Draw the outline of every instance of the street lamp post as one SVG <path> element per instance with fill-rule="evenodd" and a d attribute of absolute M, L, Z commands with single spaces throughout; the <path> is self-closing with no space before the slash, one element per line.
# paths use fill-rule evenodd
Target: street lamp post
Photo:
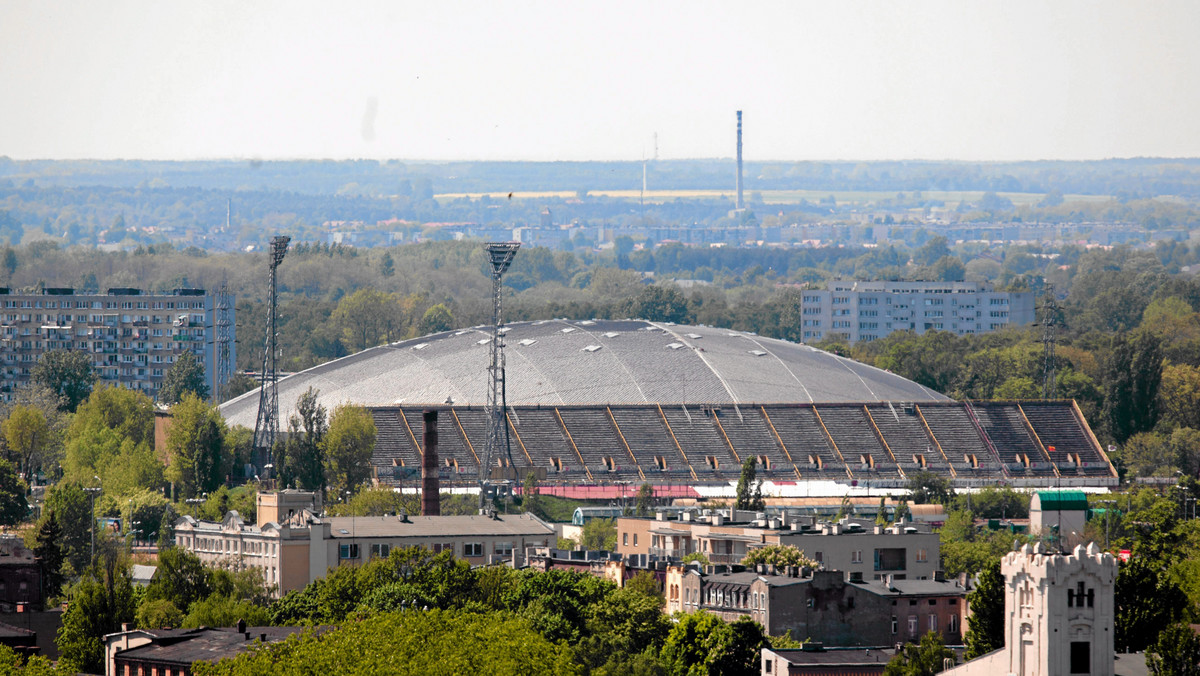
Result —
<path fill-rule="evenodd" d="M 101 492 L 101 488 L 98 484 L 97 486 L 84 488 L 84 491 L 88 493 L 90 500 L 90 514 L 91 518 L 90 539 L 90 553 L 91 551 L 90 561 L 94 562 L 95 548 L 95 525 L 94 502 L 95 495 Z M 99 484 L 101 479 L 97 476 L 93 477 Z"/>

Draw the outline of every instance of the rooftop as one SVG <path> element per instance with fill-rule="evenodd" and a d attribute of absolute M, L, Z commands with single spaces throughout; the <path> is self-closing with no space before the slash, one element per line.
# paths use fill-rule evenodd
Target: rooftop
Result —
<path fill-rule="evenodd" d="M 604 404 L 688 403 L 710 404 L 829 403 L 901 401 L 949 401 L 945 396 L 891 373 L 805 345 L 733 330 L 632 320 L 549 320 L 505 325 L 507 403 L 511 406 L 550 406 Z M 476 326 L 376 347 L 282 378 L 278 385 L 281 420 L 294 413 L 295 401 L 310 387 L 319 390 L 320 402 L 330 409 L 344 401 L 366 406 L 419 405 L 483 406 L 486 402 L 490 326 Z M 228 424 L 255 425 L 259 393 L 255 390 L 221 405 Z"/>

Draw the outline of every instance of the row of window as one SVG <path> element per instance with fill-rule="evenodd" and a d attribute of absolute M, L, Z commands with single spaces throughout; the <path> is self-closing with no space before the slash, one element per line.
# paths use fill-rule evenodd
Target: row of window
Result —
<path fill-rule="evenodd" d="M 115 301 L 55 300 L 5 300 L 3 307 L 10 309 L 137 309 L 144 310 L 205 309 L 204 301 L 158 301 L 154 302 L 144 301 L 129 301 L 119 302 Z"/>

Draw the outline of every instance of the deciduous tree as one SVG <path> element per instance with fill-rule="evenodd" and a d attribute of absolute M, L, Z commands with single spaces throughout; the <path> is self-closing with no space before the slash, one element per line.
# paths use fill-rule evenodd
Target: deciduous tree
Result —
<path fill-rule="evenodd" d="M 346 491 L 356 491 L 371 475 L 371 456 L 375 446 L 376 428 L 373 417 L 367 409 L 349 404 L 341 404 L 335 408 L 330 418 L 328 431 L 324 441 L 325 480 L 329 488 L 339 495 Z"/>
<path fill-rule="evenodd" d="M 735 509 L 743 510 L 758 511 L 765 509 L 765 500 L 762 494 L 762 482 L 757 480 L 756 473 L 757 458 L 748 455 L 742 466 L 741 473 L 736 489 Z"/>
<path fill-rule="evenodd" d="M 83 351 L 65 350 L 52 350 L 42 354 L 31 372 L 33 382 L 47 388 L 61 396 L 63 410 L 74 412 L 81 402 L 87 398 L 98 378 L 88 353 Z"/>
<path fill-rule="evenodd" d="M 223 483 L 226 474 L 230 468 L 224 450 L 225 423 L 217 410 L 193 394 L 187 392 L 181 402 L 172 407 L 172 423 L 166 439 L 170 460 L 166 474 L 180 496 L 189 497 L 214 490 Z"/>
<path fill-rule="evenodd" d="M 975 589 L 968 594 L 967 600 L 971 613 L 965 640 L 967 646 L 966 659 L 973 659 L 1004 646 L 1004 580 L 1000 568 L 1000 559 L 993 557 L 979 573 Z"/>
<path fill-rule="evenodd" d="M 176 360 L 166 372 L 158 396 L 160 402 L 170 405 L 182 401 L 185 395 L 190 393 L 203 400 L 208 398 L 209 392 L 204 365 L 190 350 L 185 350 Z"/>

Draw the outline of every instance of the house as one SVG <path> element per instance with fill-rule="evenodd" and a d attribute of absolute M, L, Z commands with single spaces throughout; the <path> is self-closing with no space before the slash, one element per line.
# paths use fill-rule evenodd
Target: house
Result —
<path fill-rule="evenodd" d="M 764 676 L 875 676 L 881 674 L 896 652 L 894 648 L 857 648 L 829 649 L 819 643 L 809 642 L 799 649 L 781 649 L 763 648 L 760 674 Z"/>
<path fill-rule="evenodd" d="M 809 639 L 830 646 L 892 646 L 900 642 L 914 641 L 928 631 L 938 632 L 947 644 L 961 644 L 966 589 L 961 583 L 942 580 L 864 580 L 859 573 L 761 565 L 753 569 L 720 566 L 672 565 L 667 568 L 666 584 L 667 612 L 708 611 L 729 622 L 745 616 L 757 621 L 768 635 L 782 635 L 788 632 L 797 640 Z"/>
<path fill-rule="evenodd" d="M 106 657 L 105 676 L 190 676 L 195 662 L 216 662 L 223 659 L 235 657 L 259 645 L 277 642 L 310 629 L 319 633 L 327 631 L 333 627 L 248 627 L 241 620 L 236 627 L 150 630 L 133 629 L 126 623 L 121 631 L 104 636 Z"/>
<path fill-rule="evenodd" d="M 844 520 L 838 523 L 820 523 L 811 517 L 799 517 L 785 513 L 773 515 L 736 510 L 722 510 L 708 515 L 683 512 L 674 520 L 666 513 L 659 513 L 653 518 L 622 517 L 617 520 L 618 553 L 629 555 L 645 554 L 664 559 L 678 559 L 698 551 L 712 564 L 725 565 L 739 564 L 752 549 L 769 545 L 792 545 L 827 569 L 862 573 L 862 578 L 880 580 L 889 574 L 894 579 L 933 579 L 940 566 L 940 538 L 928 526 L 902 523 L 887 527 Z"/>
<path fill-rule="evenodd" d="M 19 605 L 32 606 L 40 606 L 43 600 L 42 593 L 42 582 L 40 568 L 32 551 L 25 547 L 23 540 L 19 537 L 5 535 L 0 537 L 0 609 L 4 612 L 15 612 Z"/>

